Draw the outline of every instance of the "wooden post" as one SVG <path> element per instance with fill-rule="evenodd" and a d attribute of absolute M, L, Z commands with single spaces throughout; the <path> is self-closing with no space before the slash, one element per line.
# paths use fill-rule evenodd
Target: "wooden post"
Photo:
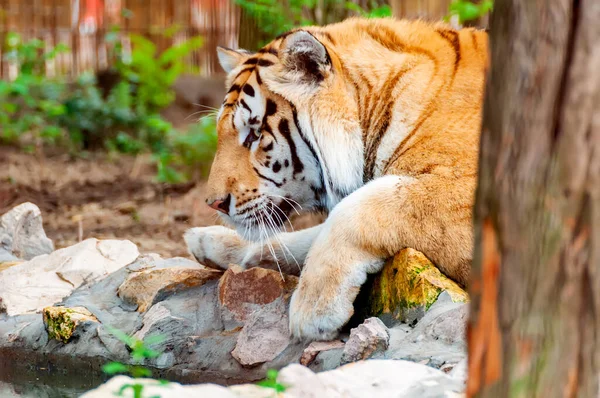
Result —
<path fill-rule="evenodd" d="M 468 332 L 469 362 L 468 397 L 598 397 L 600 368 L 600 23 L 600 3 L 596 0 L 548 0 L 542 1 L 496 0 L 491 22 L 491 67 L 486 87 L 481 144 L 479 181 L 475 210 L 475 252 L 470 290 L 472 301 Z"/>

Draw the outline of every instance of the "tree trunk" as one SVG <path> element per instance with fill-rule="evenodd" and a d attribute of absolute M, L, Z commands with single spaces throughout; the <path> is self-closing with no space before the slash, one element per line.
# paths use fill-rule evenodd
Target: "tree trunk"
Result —
<path fill-rule="evenodd" d="M 542 1 L 496 0 L 491 22 L 491 65 L 486 88 L 481 144 L 479 181 L 475 209 L 475 251 L 470 290 L 472 301 L 468 331 L 469 359 L 468 396 L 497 397 L 599 397 L 600 353 L 600 22 L 600 0 L 548 0 Z"/>

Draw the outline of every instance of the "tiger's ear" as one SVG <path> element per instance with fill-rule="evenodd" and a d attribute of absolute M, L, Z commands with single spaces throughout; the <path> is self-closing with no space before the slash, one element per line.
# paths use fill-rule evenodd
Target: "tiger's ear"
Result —
<path fill-rule="evenodd" d="M 230 72 L 237 67 L 247 60 L 252 54 L 252 53 L 246 50 L 240 49 L 236 50 L 219 46 L 217 46 L 217 53 L 220 64 L 226 73 Z"/>
<path fill-rule="evenodd" d="M 281 60 L 289 78 L 299 83 L 319 83 L 325 79 L 329 74 L 331 70 L 331 60 L 325 47 L 317 38 L 307 31 L 300 30 L 286 36 L 281 46 Z"/>

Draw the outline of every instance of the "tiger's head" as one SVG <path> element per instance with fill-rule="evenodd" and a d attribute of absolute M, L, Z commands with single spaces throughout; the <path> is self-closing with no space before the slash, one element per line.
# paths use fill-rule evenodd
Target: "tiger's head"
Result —
<path fill-rule="evenodd" d="M 222 106 L 217 115 L 218 145 L 208 182 L 207 203 L 213 208 L 246 239 L 254 240 L 280 232 L 291 212 L 330 208 L 336 201 L 355 188 L 358 180 L 362 180 L 362 164 L 343 167 L 349 156 L 342 141 L 337 147 L 333 137 L 326 138 L 323 133 L 335 134 L 342 130 L 348 131 L 355 110 L 345 102 L 344 98 L 334 98 L 344 82 L 336 74 L 336 65 L 340 62 L 327 47 L 326 37 L 306 30 L 297 30 L 281 36 L 256 53 L 240 50 L 218 48 L 219 61 L 228 74 L 226 84 L 228 91 Z M 356 158 L 362 159 L 361 149 L 357 148 Z M 324 139 L 333 141 L 325 144 Z"/>

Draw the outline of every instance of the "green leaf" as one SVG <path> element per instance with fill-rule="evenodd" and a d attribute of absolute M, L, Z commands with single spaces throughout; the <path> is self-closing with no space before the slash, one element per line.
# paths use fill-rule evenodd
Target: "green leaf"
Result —
<path fill-rule="evenodd" d="M 128 366 L 118 362 L 111 362 L 107 364 L 106 364 L 102 367 L 102 371 L 107 374 L 109 375 L 113 375 L 119 373 L 124 373 L 128 371 L 129 367 Z"/>

